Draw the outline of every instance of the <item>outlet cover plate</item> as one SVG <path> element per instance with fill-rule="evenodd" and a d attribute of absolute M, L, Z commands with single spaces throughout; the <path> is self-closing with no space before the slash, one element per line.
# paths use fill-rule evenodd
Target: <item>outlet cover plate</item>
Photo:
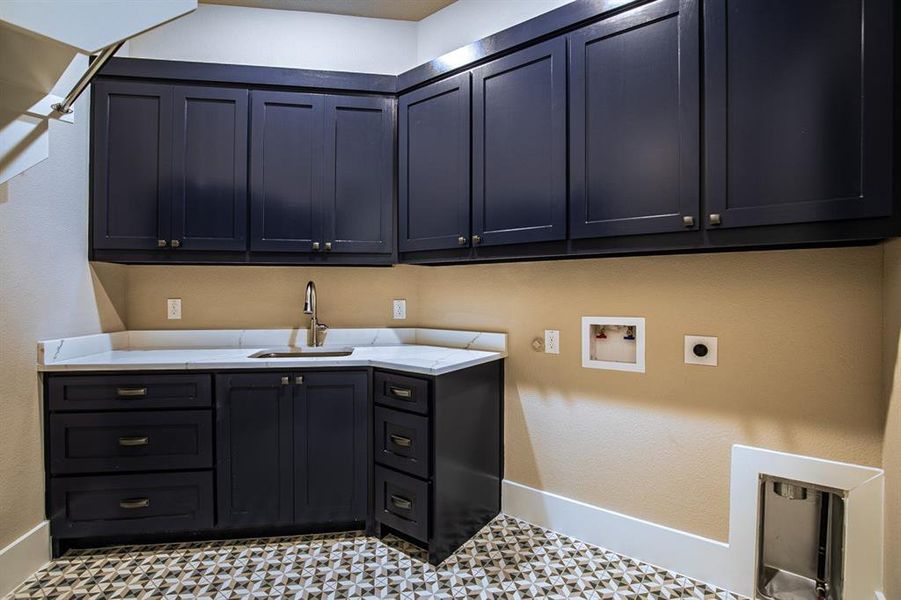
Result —
<path fill-rule="evenodd" d="M 545 338 L 545 353 L 558 354 L 560 353 L 560 337 L 559 330 L 545 330 L 544 334 Z"/>
<path fill-rule="evenodd" d="M 406 319 L 406 303 L 405 299 L 394 299 L 393 302 L 393 319 L 397 320 L 401 320 Z"/>
<path fill-rule="evenodd" d="M 182 318 L 182 313 L 181 298 L 168 298 L 167 301 L 167 318 L 170 320 L 178 320 Z"/>
<path fill-rule="evenodd" d="M 684 360 L 685 364 L 701 365 L 706 366 L 718 366 L 718 338 L 714 336 L 684 335 Z M 694 351 L 696 345 L 701 345 L 707 347 L 707 353 L 703 356 L 698 356 Z"/>

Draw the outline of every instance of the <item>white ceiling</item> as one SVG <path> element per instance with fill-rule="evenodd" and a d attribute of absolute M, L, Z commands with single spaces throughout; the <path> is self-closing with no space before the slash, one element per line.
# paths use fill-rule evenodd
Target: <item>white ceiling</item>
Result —
<path fill-rule="evenodd" d="M 455 0 L 199 0 L 203 3 L 250 7 L 313 12 L 379 18 L 412 21 L 418 21 L 451 4 Z"/>

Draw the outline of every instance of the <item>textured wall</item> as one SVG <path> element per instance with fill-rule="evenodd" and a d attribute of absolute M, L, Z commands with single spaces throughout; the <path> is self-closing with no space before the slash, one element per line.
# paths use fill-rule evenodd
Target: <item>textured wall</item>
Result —
<path fill-rule="evenodd" d="M 88 93 L 76 103 L 76 124 L 50 122 L 50 158 L 0 186 L 0 549 L 44 519 L 43 471 L 38 380 L 35 369 L 37 340 L 122 329 L 125 267 L 99 264 L 94 270 L 87 261 L 87 205 Z M 84 58 L 75 76 L 87 66 Z"/>
<path fill-rule="evenodd" d="M 325 269 L 238 267 L 130 267 L 128 277 L 128 327 L 281 327 L 307 323 L 300 311 L 303 287 L 310 276 L 318 283 L 323 321 L 336 326 L 391 325 L 390 299 L 407 297 L 410 325 L 508 331 L 511 354 L 507 364 L 506 476 L 513 480 L 708 537 L 725 539 L 727 531 L 730 447 L 737 442 L 878 467 L 882 459 L 882 247 L 649 257 L 449 267 L 400 267 L 389 269 Z M 579 327 L 581 315 L 645 316 L 647 320 L 647 373 L 641 374 L 581 369 Z M 682 335 L 688 333 L 719 335 L 720 367 L 714 368 L 682 365 Z M 546 328 L 561 330 L 561 355 L 534 353 L 529 342 Z M 165 320 L 165 297 L 182 297 L 185 317 L 182 322 Z"/>
<path fill-rule="evenodd" d="M 886 519 L 885 589 L 888 600 L 901 599 L 901 516 L 901 363 L 898 359 L 901 346 L 901 263 L 901 239 L 895 239 L 885 244 L 884 269 L 884 373 L 886 408 L 886 416 L 883 464 L 886 475 L 886 498 L 885 513 Z"/>

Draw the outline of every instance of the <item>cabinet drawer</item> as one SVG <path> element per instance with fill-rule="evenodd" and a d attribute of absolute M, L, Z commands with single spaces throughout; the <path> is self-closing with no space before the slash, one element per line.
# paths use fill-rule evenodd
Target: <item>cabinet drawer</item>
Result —
<path fill-rule="evenodd" d="M 179 473 L 53 478 L 51 482 L 51 525 L 52 535 L 59 538 L 141 534 L 145 533 L 199 530 L 213 528 L 213 482 L 212 471 Z"/>
<path fill-rule="evenodd" d="M 212 466 L 212 413 L 208 410 L 185 411 L 145 411 L 102 413 L 55 414 L 50 416 L 50 443 L 51 473 L 58 474 L 101 472 L 208 468 Z"/>
<path fill-rule="evenodd" d="M 377 404 L 424 414 L 428 413 L 429 382 L 426 380 L 383 372 L 374 372 L 374 400 Z"/>
<path fill-rule="evenodd" d="M 166 375 L 65 376 L 53 376 L 49 378 L 49 407 L 51 411 L 107 410 L 211 407 L 211 375 L 171 374 Z"/>
<path fill-rule="evenodd" d="M 423 542 L 428 542 L 429 486 L 427 482 L 376 465 L 375 470 L 375 503 L 376 519 L 384 524 Z"/>
<path fill-rule="evenodd" d="M 377 462 L 404 472 L 424 478 L 429 477 L 429 449 L 428 418 L 381 407 L 375 407 L 375 458 Z"/>

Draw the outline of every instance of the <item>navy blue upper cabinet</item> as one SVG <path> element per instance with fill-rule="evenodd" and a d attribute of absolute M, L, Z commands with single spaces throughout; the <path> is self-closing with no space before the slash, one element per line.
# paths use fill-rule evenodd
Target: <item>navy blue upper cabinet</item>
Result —
<path fill-rule="evenodd" d="M 723 228 L 883 216 L 891 214 L 892 96 L 892 0 L 710 0 L 705 3 L 705 68 L 706 192 L 709 225 Z"/>
<path fill-rule="evenodd" d="M 697 0 L 658 0 L 570 33 L 570 232 L 572 238 L 581 238 L 666 232 L 697 228 L 699 218 L 699 37 Z"/>
<path fill-rule="evenodd" d="M 192 250 L 246 250 L 247 178 L 247 90 L 201 87 L 174 86 L 174 115 L 173 167 L 172 246 Z"/>
<path fill-rule="evenodd" d="M 472 128 L 472 240 L 474 244 L 491 245 L 565 239 L 566 229 L 566 39 L 556 38 L 472 70 L 473 99 Z"/>
<path fill-rule="evenodd" d="M 391 253 L 393 248 L 394 148 L 394 100 L 389 98 L 328 96 L 326 100 L 325 117 L 323 200 L 323 227 L 326 251 L 356 253 Z"/>
<path fill-rule="evenodd" d="M 303 252 L 312 251 L 312 243 L 322 240 L 321 221 L 321 195 L 323 160 L 323 131 L 324 97 L 320 95 L 273 91 L 252 91 L 251 142 L 251 250 Z"/>
<path fill-rule="evenodd" d="M 170 234 L 172 123 L 172 86 L 125 81 L 97 81 L 92 88 L 93 103 L 93 201 L 92 236 L 94 248 L 140 250 L 157 248 L 169 242 Z"/>
<path fill-rule="evenodd" d="M 470 114 L 471 89 L 470 74 L 466 72 L 424 87 L 400 97 L 398 109 L 399 199 L 399 251 L 435 250 L 469 245 L 470 217 Z"/>

